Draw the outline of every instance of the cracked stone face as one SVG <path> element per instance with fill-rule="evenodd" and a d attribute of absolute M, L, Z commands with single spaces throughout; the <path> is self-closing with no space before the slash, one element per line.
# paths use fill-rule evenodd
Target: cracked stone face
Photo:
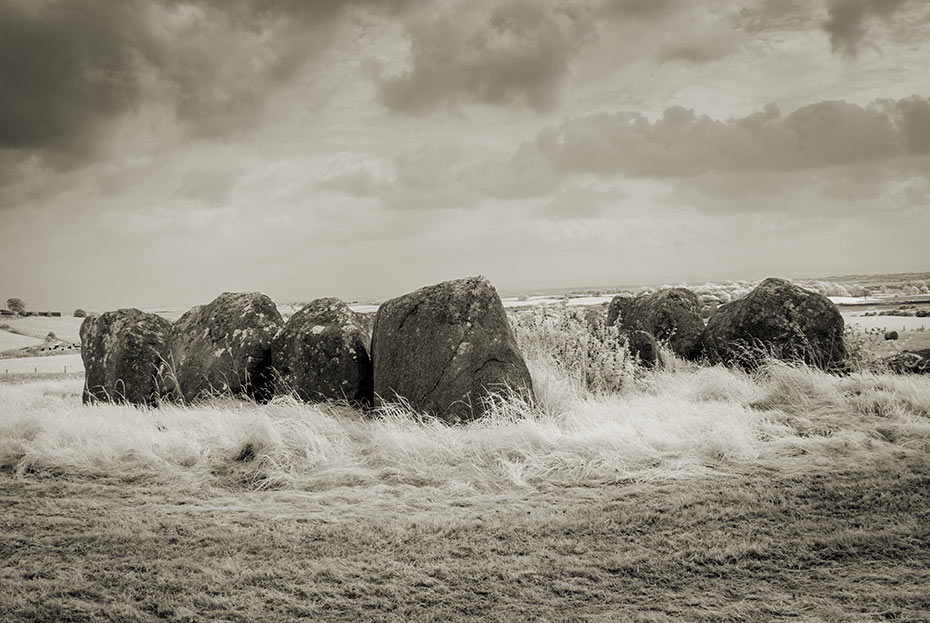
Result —
<path fill-rule="evenodd" d="M 532 392 L 532 383 L 524 361 L 519 351 L 500 299 L 492 285 L 483 276 L 440 283 L 388 301 L 380 307 L 375 320 L 372 342 L 372 357 L 374 369 L 374 389 L 376 403 L 406 401 L 413 409 L 433 415 L 452 424 L 479 418 L 486 410 L 485 399 L 490 392 L 502 391 L 508 388 L 528 394 Z"/>

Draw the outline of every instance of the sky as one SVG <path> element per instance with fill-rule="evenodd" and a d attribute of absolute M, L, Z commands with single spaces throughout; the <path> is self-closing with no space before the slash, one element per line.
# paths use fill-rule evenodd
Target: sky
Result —
<path fill-rule="evenodd" d="M 573 286 L 652 284 L 930 270 L 930 1 L 914 0 L 103 0 L 0 0 L 0 299 L 19 296 L 33 309 L 182 307 L 207 302 L 223 291 L 263 291 L 281 304 L 332 295 L 352 300 L 382 300 L 445 279 L 484 274 L 504 293 Z"/>

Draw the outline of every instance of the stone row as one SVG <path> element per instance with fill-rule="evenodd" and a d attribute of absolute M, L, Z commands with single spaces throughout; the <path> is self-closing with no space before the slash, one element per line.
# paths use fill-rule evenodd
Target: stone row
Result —
<path fill-rule="evenodd" d="M 153 406 L 164 400 L 189 403 L 216 395 L 244 396 L 263 402 L 277 395 L 294 395 L 305 401 L 344 400 L 359 407 L 397 402 L 452 423 L 468 421 L 483 415 L 491 392 L 510 391 L 532 396 L 532 381 L 495 288 L 484 278 L 476 277 L 439 283 L 385 302 L 378 310 L 373 325 L 336 298 L 314 300 L 284 322 L 272 300 L 260 293 L 224 293 L 211 303 L 191 309 L 175 322 L 134 309 L 121 309 L 85 319 L 81 327 L 82 353 L 85 369 L 84 402 L 107 401 Z"/>
<path fill-rule="evenodd" d="M 259 293 L 224 293 L 209 304 L 193 308 L 175 322 L 131 308 L 87 318 L 81 327 L 85 373 L 84 401 L 113 401 L 152 406 L 164 400 L 188 403 L 225 393 L 266 402 L 277 395 L 292 395 L 306 401 L 341 400 L 363 407 L 397 402 L 452 423 L 472 420 L 484 414 L 491 392 L 514 391 L 532 397 L 532 383 L 500 299 L 492 285 L 482 276 L 439 283 L 385 302 L 379 307 L 373 323 L 336 298 L 317 299 L 284 321 L 270 298 Z M 617 325 L 632 355 L 647 367 L 662 366 L 659 340 L 680 357 L 753 369 L 770 357 L 804 363 L 833 371 L 843 371 L 846 357 L 843 316 L 829 299 L 780 279 L 768 278 L 744 297 L 718 307 L 704 324 L 697 295 L 686 288 L 669 288 L 647 295 L 614 297 L 607 310 L 607 324 Z M 901 360 L 895 369 L 925 372 L 924 361 Z"/>

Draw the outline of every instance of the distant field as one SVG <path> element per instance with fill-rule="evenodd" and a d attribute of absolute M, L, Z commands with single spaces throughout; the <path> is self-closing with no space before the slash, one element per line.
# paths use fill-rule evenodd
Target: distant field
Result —
<path fill-rule="evenodd" d="M 0 353 L 7 350 L 18 349 L 33 346 L 43 343 L 44 339 L 12 333 L 5 330 L 0 330 Z"/>
<path fill-rule="evenodd" d="M 862 332 L 878 332 L 868 337 L 869 350 L 879 356 L 884 356 L 907 350 L 920 350 L 930 348 L 930 318 L 887 316 L 875 316 L 863 317 L 861 311 L 850 312 L 842 311 L 846 326 L 853 327 Z M 883 340 L 883 334 L 887 331 L 896 331 L 899 335 L 899 339 L 892 341 Z"/>
<path fill-rule="evenodd" d="M 79 330 L 83 319 L 70 317 L 51 317 L 31 316 L 25 317 L 3 318 L 0 323 L 9 325 L 14 330 L 41 340 L 50 332 L 54 332 L 59 339 L 74 343 L 80 343 Z"/>
<path fill-rule="evenodd" d="M 3 379 L 1 375 L 6 374 L 12 375 L 33 373 L 46 374 L 55 374 L 65 372 L 83 372 L 83 365 L 80 353 L 49 356 L 0 359 L 0 383 Z"/>
<path fill-rule="evenodd" d="M 863 329 L 874 329 L 902 331 L 914 331 L 921 328 L 925 331 L 930 332 L 930 317 L 925 317 L 921 318 L 910 316 L 870 316 L 866 317 L 861 315 L 864 312 L 842 312 L 846 326 L 853 326 Z"/>

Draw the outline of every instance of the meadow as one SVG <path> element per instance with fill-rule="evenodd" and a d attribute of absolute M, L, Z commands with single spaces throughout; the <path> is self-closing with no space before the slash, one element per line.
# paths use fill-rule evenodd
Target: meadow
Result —
<path fill-rule="evenodd" d="M 52 331 L 59 339 L 75 343 L 80 343 L 79 328 L 84 319 L 71 317 L 52 317 L 31 316 L 27 317 L 6 317 L 0 320 L 0 324 L 6 325 L 11 331 L 24 336 L 29 336 L 41 341 Z M 0 347 L 4 351 L 7 348 Z"/>
<path fill-rule="evenodd" d="M 660 372 L 635 367 L 608 328 L 589 328 L 582 310 L 557 307 L 524 311 L 512 322 L 533 376 L 537 397 L 533 403 L 502 394 L 486 420 L 451 428 L 398 407 L 364 413 L 340 404 L 309 405 L 285 396 L 263 405 L 229 399 L 153 409 L 80 404 L 81 378 L 58 377 L 0 383 L 0 619 L 7 621 L 573 620 L 688 621 L 799 620 L 803 621 L 930 620 L 930 378 L 892 374 L 870 364 L 845 377 L 774 361 L 754 373 L 687 363 L 665 352 L 669 365 Z"/>

